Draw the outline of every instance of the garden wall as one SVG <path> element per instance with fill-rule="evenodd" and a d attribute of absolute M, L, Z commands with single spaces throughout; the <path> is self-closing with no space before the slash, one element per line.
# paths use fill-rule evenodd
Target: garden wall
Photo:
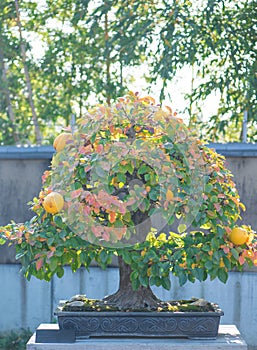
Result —
<path fill-rule="evenodd" d="M 49 322 L 53 320 L 53 311 L 57 304 L 59 299 L 65 299 L 77 293 L 85 293 L 90 297 L 100 298 L 116 289 L 118 284 L 118 272 L 115 267 L 111 267 L 106 271 L 102 271 L 95 266 L 89 274 L 84 268 L 73 274 L 67 267 L 65 275 L 61 280 L 54 278 L 50 283 L 39 281 L 33 278 L 28 283 L 19 273 L 20 266 L 15 262 L 14 251 L 7 247 L 0 247 L 0 331 L 23 327 L 33 329 L 43 322 Z M 257 273 L 253 270 L 242 272 L 230 272 L 228 283 L 224 285 L 218 281 L 190 284 L 180 288 L 176 279 L 172 277 L 172 289 L 168 292 L 161 289 L 155 289 L 158 295 L 164 299 L 187 298 L 194 296 L 204 298 L 219 303 L 225 314 L 221 323 L 228 324 L 236 324 L 249 344 L 257 346 Z M 0 187 L 1 191 L 0 204 L 0 225 L 6 224 L 12 219 L 18 222 L 28 219 L 32 214 L 28 209 L 26 203 L 39 193 L 41 185 L 42 172 L 48 168 L 53 152 L 52 147 L 31 147 L 27 148 L 7 147 L 0 147 Z M 247 212 L 243 214 L 243 222 L 250 224 L 253 228 L 257 229 L 257 184 L 256 180 L 257 166 L 257 145 L 243 144 L 211 144 L 217 151 L 226 156 L 228 166 L 234 174 L 234 178 L 240 195 L 247 208 Z"/>

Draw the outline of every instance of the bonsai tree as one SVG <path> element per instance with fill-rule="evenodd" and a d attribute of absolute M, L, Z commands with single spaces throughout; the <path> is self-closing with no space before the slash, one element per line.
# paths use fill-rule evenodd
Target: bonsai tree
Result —
<path fill-rule="evenodd" d="M 110 264 L 114 256 L 118 257 L 120 273 L 120 283 L 118 291 L 113 295 L 105 297 L 104 302 L 120 310 L 155 309 L 161 304 L 150 288 L 153 285 L 171 289 L 170 272 L 178 277 L 181 285 L 189 281 L 212 279 L 217 277 L 225 283 L 232 268 L 241 269 L 244 263 L 251 265 L 257 262 L 256 241 L 253 230 L 248 226 L 235 225 L 244 206 L 241 202 L 230 172 L 225 166 L 223 157 L 201 143 L 168 106 L 162 108 L 149 96 L 143 98 L 133 93 L 129 93 L 111 106 L 97 105 L 86 113 L 72 133 L 67 130 L 56 138 L 54 145 L 56 149 L 50 169 L 44 172 L 42 179 L 43 186 L 38 198 L 34 198 L 30 205 L 35 215 L 30 221 L 23 224 L 12 223 L 0 229 L 2 244 L 6 241 L 16 246 L 18 258 L 22 264 L 22 271 L 28 279 L 32 276 L 49 281 L 55 274 L 61 278 L 64 273 L 64 266 L 69 265 L 74 272 L 82 266 L 89 268 L 93 259 L 104 269 Z"/>

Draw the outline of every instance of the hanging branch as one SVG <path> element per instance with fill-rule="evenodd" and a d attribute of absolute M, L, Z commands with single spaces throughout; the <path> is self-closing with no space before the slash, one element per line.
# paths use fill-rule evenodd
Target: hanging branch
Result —
<path fill-rule="evenodd" d="M 13 137 L 15 144 L 18 144 L 20 140 L 16 130 L 15 121 L 15 115 L 13 110 L 10 96 L 10 92 L 8 87 L 7 74 L 7 69 L 4 61 L 4 57 L 2 49 L 2 43 L 0 43 L 0 66 L 2 69 L 2 78 L 4 85 L 4 92 L 6 100 L 7 106 L 8 115 L 11 122 L 11 125 Z"/>
<path fill-rule="evenodd" d="M 17 23 L 19 31 L 20 39 L 20 43 L 21 53 L 24 70 L 26 82 L 26 84 L 28 92 L 28 97 L 31 110 L 32 114 L 32 119 L 33 121 L 35 134 L 36 138 L 36 143 L 40 145 L 42 140 L 41 135 L 37 116 L 33 99 L 33 95 L 30 77 L 29 74 L 28 67 L 26 61 L 26 53 L 25 44 L 23 39 L 21 22 L 20 18 L 19 5 L 18 0 L 15 0 L 15 6 L 17 19 Z"/>

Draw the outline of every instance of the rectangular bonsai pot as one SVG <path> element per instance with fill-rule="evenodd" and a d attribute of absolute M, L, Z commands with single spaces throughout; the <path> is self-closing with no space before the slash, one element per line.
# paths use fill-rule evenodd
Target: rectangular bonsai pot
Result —
<path fill-rule="evenodd" d="M 75 312 L 73 311 L 63 311 L 58 307 L 55 314 L 58 318 L 58 322 L 60 329 L 75 329 L 76 338 L 83 337 L 167 337 L 172 338 L 177 337 L 195 339 L 214 339 L 217 337 L 220 318 L 224 313 L 217 307 L 215 311 L 205 312 L 140 312 L 98 311 Z"/>

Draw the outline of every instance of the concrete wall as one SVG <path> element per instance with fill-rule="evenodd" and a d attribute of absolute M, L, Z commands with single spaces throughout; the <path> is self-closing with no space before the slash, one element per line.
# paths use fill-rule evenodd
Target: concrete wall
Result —
<path fill-rule="evenodd" d="M 48 167 L 50 163 L 49 159 L 0 159 L 0 225 L 4 225 L 13 220 L 17 222 L 23 222 L 32 217 L 32 213 L 29 209 L 27 203 L 33 199 L 33 197 L 37 196 L 41 187 L 41 177 L 43 173 Z M 6 263 L 15 262 L 14 255 L 14 249 L 6 248 L 0 245 L 0 263 Z"/>
<path fill-rule="evenodd" d="M 227 157 L 227 164 L 229 168 L 232 172 L 234 176 L 234 180 L 237 186 L 238 191 L 242 201 L 246 206 L 246 211 L 242 215 L 242 222 L 250 225 L 257 230 L 257 176 L 257 157 Z"/>
<path fill-rule="evenodd" d="M 101 298 L 111 293 L 115 292 L 118 286 L 118 272 L 117 268 L 108 268 L 105 272 L 94 266 L 89 273 L 83 268 L 73 274 L 69 268 L 65 268 L 65 276 L 61 279 L 55 278 L 49 283 L 32 278 L 28 283 L 19 273 L 19 265 L 15 264 L 2 264 L 0 267 L 0 279 L 1 283 L 0 296 L 0 331 L 30 327 L 32 331 L 41 323 L 47 323 L 55 321 L 52 313 L 58 304 L 59 300 L 65 300 L 76 294 L 82 293 L 92 298 Z M 156 295 L 163 300 L 172 300 L 181 298 L 186 299 L 193 297 L 201 297 L 218 304 L 225 313 L 221 320 L 221 324 L 235 324 L 238 328 L 246 341 L 248 345 L 257 346 L 257 297 L 257 274 L 249 272 L 240 273 L 236 272 L 231 272 L 226 286 L 217 280 L 201 283 L 197 282 L 194 284 L 188 283 L 182 287 L 179 286 L 177 279 L 171 276 L 172 283 L 172 287 L 170 291 L 155 287 L 153 289 Z"/>
<path fill-rule="evenodd" d="M 66 299 L 77 293 L 86 293 L 89 297 L 100 298 L 116 290 L 118 283 L 118 272 L 116 268 L 109 268 L 106 272 L 94 267 L 89 274 L 84 268 L 73 274 L 67 267 L 63 279 L 55 278 L 49 283 L 32 278 L 28 283 L 19 273 L 20 266 L 15 263 L 14 253 L 10 248 L 0 247 L 0 331 L 24 327 L 28 327 L 33 331 L 41 322 L 49 322 L 53 320 L 53 311 L 57 304 L 59 299 Z M 226 315 L 222 318 L 222 324 L 236 324 L 249 344 L 257 346 L 257 273 L 248 271 L 243 273 L 230 272 L 228 283 L 224 285 L 218 281 L 191 284 L 187 284 L 181 288 L 176 279 L 172 276 L 172 289 L 168 292 L 158 288 L 154 289 L 160 298 L 166 299 L 189 298 L 193 296 L 198 297 L 203 297 L 211 301 L 219 303 Z M 52 148 L 19 149 L 11 147 L 0 147 L 0 225 L 6 224 L 12 219 L 18 222 L 28 219 L 32 214 L 28 209 L 26 203 L 39 193 L 41 186 L 41 175 L 49 166 L 53 150 Z M 248 210 L 243 215 L 243 222 L 250 224 L 257 230 L 257 184 L 256 180 L 257 166 L 257 145 L 242 145 L 236 151 L 233 146 L 221 145 L 213 145 L 218 151 L 226 156 L 228 166 L 233 173 L 241 199 L 245 204 Z"/>

